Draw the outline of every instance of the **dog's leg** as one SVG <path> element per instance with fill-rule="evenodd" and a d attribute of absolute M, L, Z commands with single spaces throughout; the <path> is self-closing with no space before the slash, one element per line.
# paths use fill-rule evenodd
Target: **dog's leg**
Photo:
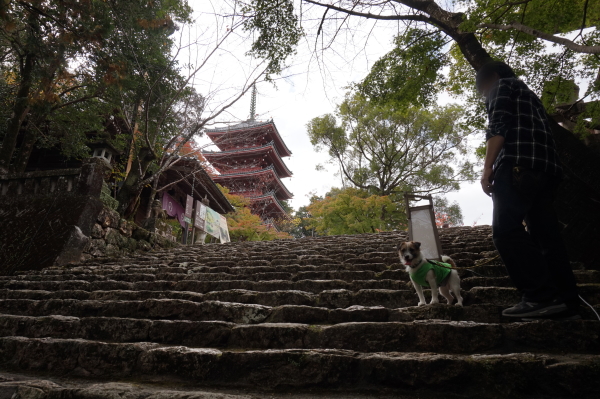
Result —
<path fill-rule="evenodd" d="M 423 291 L 422 287 L 418 284 L 411 280 L 419 298 L 419 301 L 418 306 L 421 306 L 426 304 L 426 302 Z"/>
<path fill-rule="evenodd" d="M 430 304 L 435 304 L 439 303 L 438 294 L 438 286 L 436 281 L 435 274 L 433 270 L 429 270 L 427 274 L 426 278 L 431 288 L 431 292 L 432 298 L 430 302 Z"/>
<path fill-rule="evenodd" d="M 454 295 L 456 297 L 457 301 L 456 305 L 461 306 L 463 306 L 463 299 L 461 295 L 460 280 L 460 278 L 456 270 L 452 270 L 451 274 L 449 278 L 448 285 L 450 289 Z"/>
<path fill-rule="evenodd" d="M 440 294 L 446 299 L 449 305 L 452 305 L 454 299 L 452 295 L 449 290 L 448 285 L 444 285 L 446 286 L 440 286 L 439 289 Z"/>

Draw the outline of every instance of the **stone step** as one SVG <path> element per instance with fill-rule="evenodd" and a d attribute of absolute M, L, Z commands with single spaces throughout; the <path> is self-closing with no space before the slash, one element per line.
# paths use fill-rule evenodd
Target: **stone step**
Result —
<path fill-rule="evenodd" d="M 509 287 L 474 287 L 469 290 L 465 296 L 465 304 L 490 303 L 507 306 L 520 302 L 521 296 L 515 288 Z M 579 294 L 588 302 L 593 305 L 600 304 L 600 285 L 596 284 L 578 284 L 578 288 Z"/>
<path fill-rule="evenodd" d="M 138 303 L 142 301 L 159 301 L 164 304 L 170 301 L 180 301 L 197 303 L 215 301 L 230 303 L 263 305 L 273 307 L 285 305 L 299 305 L 330 308 L 346 308 L 350 306 L 376 306 L 392 309 L 413 306 L 418 302 L 417 295 L 407 283 L 401 289 L 363 289 L 355 291 L 342 289 L 315 291 L 289 290 L 257 291 L 238 289 L 231 289 L 201 293 L 195 291 L 125 290 L 120 289 L 87 291 L 79 290 L 60 290 L 56 291 L 4 289 L 0 290 L 0 310 L 5 312 L 22 307 L 22 311 L 44 309 L 48 313 L 56 306 L 62 310 L 75 301 L 86 301 L 86 306 L 92 306 L 96 309 L 110 308 L 112 302 L 124 302 Z M 465 306 L 473 304 L 492 304 L 507 307 L 520 301 L 520 295 L 516 289 L 508 287 L 475 287 L 462 293 Z M 579 290 L 584 299 L 593 305 L 600 304 L 600 286 L 593 284 L 579 285 Z M 430 290 L 425 290 L 426 297 L 430 298 Z M 445 299 L 440 298 L 441 303 L 445 303 Z"/>
<path fill-rule="evenodd" d="M 352 322 L 373 322 L 431 320 L 468 321 L 482 323 L 503 323 L 514 322 L 514 319 L 502 317 L 501 312 L 504 307 L 493 304 L 484 304 L 462 307 L 443 304 L 397 308 L 386 308 L 379 306 L 365 306 L 355 305 L 344 308 L 330 308 L 299 305 L 265 306 L 218 302 L 198 303 L 187 301 L 110 301 L 106 304 L 95 301 L 66 301 L 54 300 L 47 303 L 39 301 L 10 301 L 0 312 L 12 315 L 35 316 L 47 316 L 60 315 L 68 317 L 115 317 L 145 319 L 159 319 L 205 321 L 219 321 L 249 323 L 265 323 L 334 324 Z M 592 311 L 585 307 L 581 311 L 585 319 L 597 320 Z M 600 311 L 600 305 L 596 305 L 596 312 Z"/>
<path fill-rule="evenodd" d="M 510 353 L 522 351 L 553 353 L 587 353 L 600 354 L 600 321 L 577 321 L 565 322 L 543 321 L 528 323 L 483 323 L 452 321 L 428 320 L 409 322 L 355 322 L 332 325 L 314 325 L 294 323 L 265 323 L 252 325 L 213 321 L 184 321 L 97 317 L 83 317 L 53 316 L 41 317 L 0 315 L 0 337 L 21 336 L 32 338 L 76 338 L 114 342 L 153 342 L 162 344 L 234 349 L 345 349 L 363 352 L 411 352 L 415 351 L 445 353 Z"/>
<path fill-rule="evenodd" d="M 528 394 L 555 396 L 591 397 L 596 395 L 600 387 L 598 376 L 600 356 L 575 354 L 563 355 L 538 355 L 530 353 L 472 355 L 386 352 L 366 353 L 335 349 L 283 349 L 236 351 L 168 346 L 152 343 L 108 343 L 78 339 L 0 337 L 0 359 L 6 371 L 49 373 L 53 375 L 92 376 L 96 378 L 111 378 L 144 380 L 176 378 L 202 385 L 226 385 L 230 387 L 262 387 L 269 388 L 284 387 L 288 390 L 318 388 L 427 389 L 443 393 L 450 392 L 471 396 L 506 397 Z"/>
<path fill-rule="evenodd" d="M 469 290 L 474 287 L 515 287 L 508 276 L 502 277 L 478 277 L 466 277 L 461 279 L 461 288 Z M 574 274 L 579 285 L 580 284 L 600 284 L 600 271 L 590 270 L 574 270 Z"/>
<path fill-rule="evenodd" d="M 134 313 L 143 301 L 149 304 L 142 307 L 159 304 L 163 307 L 176 307 L 184 303 L 197 304 L 207 302 L 216 302 L 236 304 L 261 305 L 272 307 L 287 305 L 300 305 L 333 309 L 354 306 L 375 306 L 393 309 L 414 306 L 418 300 L 416 294 L 410 290 L 393 290 L 367 289 L 358 291 L 342 290 L 324 290 L 317 294 L 304 291 L 287 290 L 263 292 L 240 290 L 215 291 L 204 294 L 176 291 L 121 291 L 59 291 L 46 294 L 44 298 L 34 291 L 17 291 L 7 290 L 5 297 L 20 297 L 16 299 L 0 299 L 0 312 L 10 313 L 15 312 L 26 312 L 18 314 L 34 315 L 44 311 L 47 316 L 58 310 L 64 315 L 79 315 L 66 313 L 70 309 L 81 311 L 112 311 L 117 307 L 123 311 L 126 307 L 128 313 Z M 473 303 L 490 303 L 501 306 L 507 306 L 518 302 L 519 296 L 516 290 L 490 287 L 473 289 L 463 293 L 466 305 Z M 426 290 L 426 298 L 431 294 Z M 35 299 L 29 299 L 32 295 Z"/>
<path fill-rule="evenodd" d="M 29 376 L 14 376 L 16 374 L 0 373 L 0 399 L 114 399 L 118 398 L 129 399 L 258 399 L 272 397 L 253 393 L 253 395 L 230 393 L 226 390 L 202 389 L 196 389 L 192 388 L 182 389 L 175 384 L 171 388 L 165 387 L 157 387 L 150 384 L 143 385 L 136 383 L 111 382 L 105 383 L 93 383 L 69 380 L 62 384 L 46 379 L 33 378 Z"/>
<path fill-rule="evenodd" d="M 397 290 L 406 288 L 407 281 L 381 279 L 377 280 L 357 280 L 353 281 L 333 280 L 306 280 L 294 281 L 282 280 L 260 281 L 237 280 L 217 281 L 203 281 L 193 280 L 171 281 L 166 280 L 129 282 L 116 280 L 89 281 L 79 280 L 56 281 L 52 280 L 44 281 L 28 281 L 12 280 L 0 281 L 0 289 L 23 290 L 45 290 L 49 291 L 72 290 L 96 291 L 103 290 L 151 290 L 158 291 L 163 290 L 190 291 L 204 293 L 208 292 L 238 289 L 257 291 L 297 290 L 316 293 L 328 290 L 337 290 L 341 289 L 353 291 L 364 289 L 378 289 Z"/>
<path fill-rule="evenodd" d="M 241 280 L 254 281 L 262 281 L 285 280 L 290 281 L 313 280 L 341 280 L 346 281 L 384 279 L 408 281 L 408 274 L 403 270 L 384 270 L 380 272 L 368 271 L 313 271 L 291 272 L 260 272 L 250 273 L 246 270 L 242 273 L 230 273 L 226 272 L 210 273 L 158 273 L 152 274 L 148 273 L 98 274 L 71 274 L 15 276 L 11 278 L 5 278 L 0 280 L 33 281 L 67 281 L 72 280 L 95 281 L 108 281 L 112 280 L 128 282 L 147 281 L 180 281 L 184 280 L 215 281 Z"/>
<path fill-rule="evenodd" d="M 234 281 L 238 280 L 255 281 L 267 281 L 282 280 L 291 281 L 314 280 L 340 280 L 349 282 L 363 280 L 390 280 L 409 281 L 409 276 L 404 269 L 389 270 L 384 266 L 369 265 L 377 270 L 337 270 L 328 267 L 327 271 L 315 270 L 298 271 L 294 270 L 288 271 L 259 271 L 253 272 L 247 269 L 212 272 L 203 272 L 171 273 L 157 272 L 153 273 L 145 272 L 134 272 L 130 270 L 126 273 L 117 274 L 89 273 L 77 273 L 7 276 L 0 277 L 0 282 L 7 281 L 69 281 L 73 280 L 93 282 L 98 281 L 138 282 L 145 281 L 182 281 L 186 280 L 209 281 Z M 458 274 L 465 278 L 469 278 L 472 274 L 466 270 L 461 270 Z M 506 271 L 495 266 L 492 275 L 497 275 Z"/>

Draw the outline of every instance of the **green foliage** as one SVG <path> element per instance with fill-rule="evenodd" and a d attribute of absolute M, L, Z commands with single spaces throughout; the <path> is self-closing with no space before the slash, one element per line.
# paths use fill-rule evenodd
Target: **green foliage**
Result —
<path fill-rule="evenodd" d="M 311 237 L 318 236 L 319 234 L 316 230 L 311 224 L 311 220 L 312 216 L 308 209 L 308 206 L 302 206 L 296 211 L 295 211 L 293 219 L 294 221 L 294 228 L 290 229 L 289 234 L 296 238 Z M 318 197 L 312 196 L 311 203 L 319 199 Z"/>
<path fill-rule="evenodd" d="M 378 60 L 372 67 L 370 72 L 357 86 L 357 90 L 364 96 L 379 103 L 392 103 L 419 106 L 428 106 L 435 100 L 439 84 L 444 80 L 441 70 L 447 58 L 443 50 L 446 41 L 440 32 L 409 28 L 394 39 L 394 49 Z"/>
<path fill-rule="evenodd" d="M 294 12 L 294 0 L 251 0 L 242 6 L 242 13 L 248 16 L 244 23 L 244 30 L 257 35 L 248 54 L 268 61 L 268 66 L 266 74 L 268 80 L 272 75 L 280 73 L 288 57 L 295 53 L 295 48 L 302 35 L 302 31 L 297 17 Z"/>
<path fill-rule="evenodd" d="M 564 81 L 559 75 L 553 79 L 545 83 L 541 99 L 546 109 L 553 109 L 557 104 L 564 103 L 571 103 L 578 100 L 579 88 L 573 80 Z"/>
<path fill-rule="evenodd" d="M 557 112 L 554 107 L 565 100 L 573 101 L 573 81 L 590 85 L 577 96 L 589 103 L 600 98 L 600 54 L 591 54 L 539 37 L 539 32 L 556 37 L 565 37 L 582 46 L 600 46 L 600 31 L 597 24 L 600 19 L 600 0 L 535 0 L 517 1 L 495 0 L 456 0 L 452 2 L 437 2 L 430 8 L 422 2 L 395 2 L 392 8 L 388 2 L 363 1 L 359 2 L 337 1 L 333 3 L 350 13 L 369 12 L 372 18 L 409 15 L 428 15 L 429 21 L 407 23 L 394 40 L 394 48 L 375 63 L 369 75 L 354 87 L 363 95 L 373 102 L 396 102 L 408 104 L 429 105 L 441 89 L 465 100 L 464 120 L 473 129 L 483 130 L 486 123 L 483 102 L 474 87 L 475 72 L 473 68 L 481 65 L 491 57 L 509 63 L 521 78 L 540 96 L 544 94 L 544 103 L 550 114 Z M 575 125 L 574 131 L 583 137 L 598 126 L 600 111 L 594 107 L 586 108 L 581 115 L 573 111 L 568 115 L 563 115 Z M 516 28 L 512 23 L 519 23 L 535 31 L 527 33 Z M 344 11 L 331 16 L 331 20 L 348 16 Z M 443 79 L 440 74 L 441 68 L 448 68 L 447 78 Z"/>
<path fill-rule="evenodd" d="M 0 22 L 0 46 L 4 60 L 0 67 L 0 79 L 13 88 L 8 108 L 13 108 L 16 104 L 14 94 L 18 87 L 29 85 L 29 105 L 22 129 L 33 135 L 39 147 L 57 147 L 67 159 L 89 156 L 88 133 L 103 131 L 108 118 L 131 106 L 131 102 L 144 96 L 148 78 L 160 76 L 173 87 L 173 81 L 181 78 L 175 65 L 170 65 L 170 53 L 173 42 L 170 36 L 175 30 L 175 24 L 189 21 L 190 8 L 185 0 L 173 0 L 156 2 L 134 1 L 91 1 L 59 0 L 51 2 L 9 2 Z M 24 75 L 22 65 L 26 57 L 34 57 L 32 76 Z M 0 137 L 5 133 L 6 124 L 0 127 Z"/>
<path fill-rule="evenodd" d="M 367 191 L 355 188 L 338 189 L 334 188 L 323 198 L 314 197 L 307 209 L 310 213 L 309 226 L 321 235 L 329 235 L 374 233 L 383 231 L 402 230 L 406 228 L 406 213 L 404 207 L 400 202 L 394 202 L 390 196 L 371 195 Z"/>
<path fill-rule="evenodd" d="M 373 194 L 384 196 L 405 192 L 428 193 L 441 193 L 459 189 L 460 181 L 474 179 L 473 166 L 464 159 L 468 149 L 466 141 L 469 132 L 461 123 L 463 110 L 458 106 L 436 107 L 429 109 L 401 106 L 394 103 L 375 104 L 359 94 L 349 93 L 338 109 L 339 124 L 333 114 L 315 118 L 307 124 L 309 138 L 317 151 L 328 151 L 330 161 L 339 165 L 344 179 L 354 186 Z"/>
<path fill-rule="evenodd" d="M 436 196 L 438 197 L 434 197 L 434 201 L 433 203 L 435 212 L 436 224 L 439 227 L 443 227 L 443 225 L 454 226 L 459 226 L 463 225 L 463 215 L 460 206 L 457 202 L 450 203 L 446 197 Z"/>
<path fill-rule="evenodd" d="M 574 52 L 561 45 L 551 43 L 515 29 L 505 30 L 484 27 L 483 24 L 508 25 L 515 21 L 539 31 L 554 35 L 563 35 L 573 32 L 578 34 L 569 36 L 578 42 L 589 46 L 600 45 L 600 37 L 596 24 L 600 17 L 600 0 L 534 0 L 518 2 L 508 2 L 504 0 L 459 0 L 459 5 L 465 9 L 464 21 L 460 29 L 481 32 L 479 39 L 484 47 L 496 58 L 509 63 L 522 78 L 541 96 L 543 92 L 548 100 L 544 103 L 552 113 L 554 104 L 561 102 L 548 95 L 547 91 L 571 99 L 571 95 L 566 93 L 572 87 L 560 86 L 577 79 L 591 80 L 592 83 L 586 93 L 581 93 L 580 98 L 586 95 L 598 96 L 599 92 L 597 85 L 593 83 L 600 68 L 600 55 Z M 458 77 L 466 77 L 465 73 L 459 71 L 469 67 L 465 65 L 463 56 L 457 50 L 452 53 L 455 60 L 451 74 L 454 78 L 452 89 L 456 92 L 464 92 L 473 86 L 473 73 L 466 80 Z M 583 26 L 591 29 L 582 30 Z"/>

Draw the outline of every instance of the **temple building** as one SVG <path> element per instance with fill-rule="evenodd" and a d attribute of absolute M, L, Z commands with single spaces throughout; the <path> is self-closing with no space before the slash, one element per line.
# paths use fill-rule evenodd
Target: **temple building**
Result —
<path fill-rule="evenodd" d="M 214 181 L 228 188 L 232 194 L 241 195 L 250 200 L 252 212 L 258 215 L 269 225 L 276 220 L 286 217 L 286 212 L 280 201 L 290 199 L 294 196 L 286 187 L 281 179 L 291 177 L 292 173 L 285 164 L 282 158 L 291 156 L 291 152 L 284 142 L 272 120 L 261 122 L 252 117 L 247 121 L 227 127 L 207 130 L 207 135 L 221 151 L 204 151 L 203 155 L 220 174 L 213 177 Z M 255 91 L 250 114 L 254 116 Z"/>

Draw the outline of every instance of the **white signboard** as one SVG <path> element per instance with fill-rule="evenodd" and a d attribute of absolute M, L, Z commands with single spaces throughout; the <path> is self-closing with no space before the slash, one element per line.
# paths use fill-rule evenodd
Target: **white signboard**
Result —
<path fill-rule="evenodd" d="M 411 219 L 410 220 L 412 230 L 412 240 L 421 243 L 421 251 L 424 257 L 430 259 L 439 259 L 440 257 L 438 250 L 436 238 L 434 230 L 435 223 L 431 219 L 431 212 L 429 208 L 425 209 L 410 210 Z"/>

